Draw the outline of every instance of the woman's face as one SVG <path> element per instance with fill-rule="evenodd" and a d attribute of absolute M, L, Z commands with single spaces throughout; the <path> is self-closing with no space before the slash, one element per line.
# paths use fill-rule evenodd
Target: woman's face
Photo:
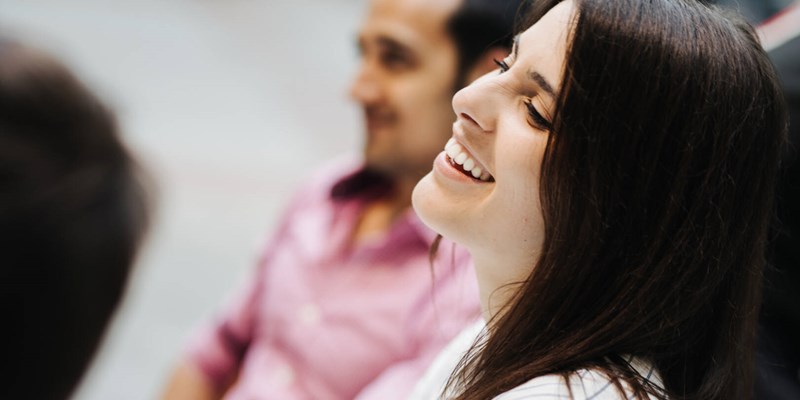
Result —
<path fill-rule="evenodd" d="M 496 271 L 504 281 L 526 278 L 538 258 L 543 238 L 543 225 L 539 197 L 540 167 L 548 138 L 551 122 L 561 79 L 574 5 L 568 0 L 557 5 L 535 24 L 516 38 L 513 52 L 500 62 L 500 69 L 480 78 L 454 95 L 453 106 L 457 119 L 453 126 L 453 136 L 445 149 L 435 160 L 433 170 L 418 183 L 413 194 L 413 206 L 425 223 L 444 236 L 467 247 L 479 265 L 481 258 L 504 267 L 504 271 Z"/>

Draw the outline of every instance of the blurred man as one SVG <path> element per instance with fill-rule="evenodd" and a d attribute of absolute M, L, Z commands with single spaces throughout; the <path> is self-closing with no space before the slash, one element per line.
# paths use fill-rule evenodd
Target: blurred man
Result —
<path fill-rule="evenodd" d="M 64 399 L 69 397 L 85 370 L 122 295 L 135 254 L 147 223 L 147 198 L 137 167 L 120 140 L 113 115 L 61 64 L 45 55 L 0 36 L 0 307 L 3 320 L 1 399 Z"/>
<path fill-rule="evenodd" d="M 800 3 L 796 2 L 760 27 L 765 37 L 764 43 L 782 83 L 789 114 L 789 135 L 790 149 L 782 160 L 782 169 L 778 189 L 778 212 L 777 237 L 774 243 L 774 253 L 770 268 L 765 271 L 764 301 L 761 313 L 758 340 L 756 400 L 779 400 L 800 399 L 800 156 L 797 151 L 800 146 Z"/>
<path fill-rule="evenodd" d="M 508 54 L 518 1 L 506 0 L 372 0 L 357 40 L 362 63 L 351 89 L 351 96 L 363 107 L 366 129 L 364 160 L 325 167 L 300 190 L 263 254 L 255 277 L 211 327 L 199 333 L 167 389 L 167 399 L 300 399 L 405 398 L 430 361 L 449 339 L 480 314 L 473 274 L 464 253 L 445 246 L 433 272 L 429 259 L 429 247 L 436 235 L 423 226 L 410 208 L 410 194 L 417 181 L 430 170 L 434 156 L 440 152 L 453 131 L 452 94 L 471 80 L 496 68 L 493 59 L 501 59 Z"/>

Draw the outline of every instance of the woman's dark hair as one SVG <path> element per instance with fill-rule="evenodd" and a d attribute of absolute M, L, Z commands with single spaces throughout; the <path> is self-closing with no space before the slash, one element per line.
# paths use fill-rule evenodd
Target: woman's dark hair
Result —
<path fill-rule="evenodd" d="M 0 389 L 0 398 L 65 399 L 71 393 L 89 363 L 109 320 L 121 297 L 138 245 L 147 225 L 147 199 L 140 172 L 120 141 L 114 116 L 62 65 L 49 57 L 9 40 L 0 38 L 0 292 L 4 331 L 2 343 L 4 385 Z"/>
<path fill-rule="evenodd" d="M 579 369 L 590 368 L 606 373 L 619 390 L 626 384 L 638 398 L 667 396 L 672 399 L 743 399 L 751 396 L 754 341 L 767 229 L 778 162 L 785 139 L 786 119 L 779 84 L 751 26 L 701 2 L 685 0 L 575 0 L 576 11 L 554 123 L 542 165 L 540 194 L 546 232 L 541 257 L 506 309 L 490 322 L 489 335 L 471 349 L 447 384 L 462 399 L 489 399 L 546 373 L 567 376 Z M 621 358 L 628 354 L 653 363 L 663 381 L 665 393 L 661 393 Z M 560 1 L 536 0 L 531 11 L 529 26 Z"/>

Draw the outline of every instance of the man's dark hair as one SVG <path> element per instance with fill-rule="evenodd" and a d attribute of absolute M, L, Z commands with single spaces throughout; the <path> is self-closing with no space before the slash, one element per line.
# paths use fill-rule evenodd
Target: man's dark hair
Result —
<path fill-rule="evenodd" d="M 0 388 L 0 399 L 63 399 L 70 395 L 86 368 L 122 295 L 137 248 L 147 225 L 147 202 L 140 172 L 119 139 L 114 116 L 64 66 L 51 58 L 10 40 L 0 38 L 0 301 L 3 319 L 3 384 Z"/>
<path fill-rule="evenodd" d="M 467 72 L 479 59 L 486 51 L 493 47 L 502 47 L 510 49 L 512 45 L 513 33 L 518 22 L 518 16 L 524 15 L 525 6 L 527 2 L 518 0 L 464 0 L 463 4 L 450 19 L 447 24 L 447 28 L 457 47 L 459 56 L 458 72 L 456 81 L 458 90 L 470 82 L 465 82 Z"/>

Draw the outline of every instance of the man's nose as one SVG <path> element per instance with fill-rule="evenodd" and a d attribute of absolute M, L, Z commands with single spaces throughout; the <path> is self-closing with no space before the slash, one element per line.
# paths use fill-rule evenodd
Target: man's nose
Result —
<path fill-rule="evenodd" d="M 380 87 L 377 81 L 374 70 L 368 63 L 367 61 L 362 61 L 362 64 L 355 78 L 350 87 L 349 93 L 351 98 L 362 104 L 370 104 L 380 100 Z"/>

